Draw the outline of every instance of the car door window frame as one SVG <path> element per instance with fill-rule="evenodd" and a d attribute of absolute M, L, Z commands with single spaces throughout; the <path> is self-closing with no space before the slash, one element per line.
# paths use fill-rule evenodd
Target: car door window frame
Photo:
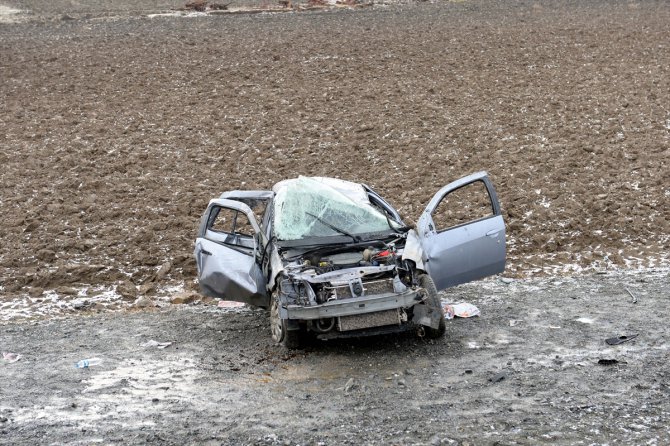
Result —
<path fill-rule="evenodd" d="M 496 193 L 492 183 L 486 172 L 482 171 L 465 177 L 448 184 L 435 194 L 425 209 L 417 224 L 417 231 L 421 238 L 434 234 L 442 233 L 454 229 L 502 215 L 500 204 Z M 474 183 L 477 181 L 482 181 L 486 188 L 493 210 L 493 214 L 487 217 L 485 217 L 455 226 L 439 231 L 437 229 L 433 219 L 433 215 L 438 206 L 447 195 L 470 184 Z M 425 217 L 428 217 L 427 222 Z"/>
<path fill-rule="evenodd" d="M 500 214 L 500 209 L 495 209 L 500 206 L 497 201 L 491 196 L 491 189 L 487 183 L 485 178 L 481 178 L 465 184 L 447 192 L 442 196 L 430 214 L 431 218 L 429 225 L 433 227 L 433 231 L 438 234 L 447 231 L 488 219 L 493 218 Z M 451 194 L 469 186 L 476 184 L 477 182 L 481 182 L 487 194 L 491 212 L 489 215 L 471 220 L 455 225 L 449 226 L 443 229 L 439 229 L 434 219 L 434 216 L 442 202 Z"/>
<path fill-rule="evenodd" d="M 258 234 L 261 232 L 254 214 L 246 204 L 234 200 L 224 199 L 217 199 L 210 202 L 209 209 L 200 231 L 202 237 L 213 242 L 218 243 L 236 251 L 255 257 L 258 249 Z M 212 228 L 213 224 L 221 209 L 228 209 L 236 212 L 233 221 L 232 229 L 233 233 L 217 230 Z M 240 212 L 247 219 L 253 232 L 251 236 L 234 232 Z M 251 243 L 240 243 L 240 241 L 249 242 Z"/>

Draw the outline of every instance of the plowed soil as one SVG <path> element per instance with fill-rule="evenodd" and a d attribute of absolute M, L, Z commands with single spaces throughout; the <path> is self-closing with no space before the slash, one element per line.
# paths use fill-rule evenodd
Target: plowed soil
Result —
<path fill-rule="evenodd" d="M 369 183 L 412 221 L 441 185 L 475 171 L 488 170 L 497 188 L 508 227 L 509 275 L 623 266 L 654 266 L 668 257 L 670 210 L 668 204 L 670 125 L 670 9 L 666 2 L 454 2 L 301 13 L 149 18 L 148 12 L 164 12 L 182 3 L 157 1 L 154 10 L 127 2 L 107 2 L 67 8 L 70 2 L 4 1 L 21 12 L 22 23 L 0 25 L 0 190 L 0 272 L 4 293 L 24 293 L 90 284 L 114 286 L 127 279 L 136 286 L 151 282 L 160 264 L 170 268 L 161 285 L 191 286 L 195 272 L 191 252 L 197 221 L 209 199 L 228 189 L 268 188 L 281 179 L 303 175 L 332 176 Z"/>

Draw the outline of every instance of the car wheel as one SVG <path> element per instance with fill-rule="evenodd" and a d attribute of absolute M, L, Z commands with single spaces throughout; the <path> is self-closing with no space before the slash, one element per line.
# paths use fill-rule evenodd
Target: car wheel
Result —
<path fill-rule="evenodd" d="M 446 322 L 444 316 L 444 310 L 435 285 L 431 277 L 425 273 L 418 276 L 418 281 L 421 287 L 425 289 L 428 295 L 425 304 L 437 311 L 441 317 L 438 328 L 424 326 L 426 337 L 434 339 L 443 336 L 446 330 Z"/>
<path fill-rule="evenodd" d="M 281 318 L 279 310 L 279 299 L 275 292 L 272 297 L 270 309 L 270 319 L 271 333 L 273 341 L 289 349 L 296 349 L 300 347 L 302 339 L 301 334 L 301 330 L 288 330 L 287 320 Z"/>

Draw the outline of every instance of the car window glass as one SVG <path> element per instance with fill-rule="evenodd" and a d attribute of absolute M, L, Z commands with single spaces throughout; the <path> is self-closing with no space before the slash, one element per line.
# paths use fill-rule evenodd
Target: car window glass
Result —
<path fill-rule="evenodd" d="M 254 230 L 249 220 L 245 214 L 236 210 L 227 208 L 216 207 L 212 211 L 212 219 L 210 223 L 209 229 L 217 232 L 241 235 L 251 237 L 254 235 Z"/>
<path fill-rule="evenodd" d="M 432 215 L 434 223 L 438 232 L 484 218 L 493 215 L 493 209 L 491 200 L 486 187 L 483 181 L 475 181 L 464 186 L 449 193 L 439 203 Z"/>

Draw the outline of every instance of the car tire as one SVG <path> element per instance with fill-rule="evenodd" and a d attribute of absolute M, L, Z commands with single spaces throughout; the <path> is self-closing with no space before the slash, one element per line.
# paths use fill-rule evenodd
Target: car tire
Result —
<path fill-rule="evenodd" d="M 302 345 L 302 330 L 289 330 L 287 320 L 281 318 L 279 311 L 279 299 L 276 291 L 272 296 L 270 308 L 270 319 L 271 333 L 273 341 L 280 345 L 281 345 L 288 349 L 299 349 Z"/>
<path fill-rule="evenodd" d="M 430 326 L 424 326 L 425 336 L 432 339 L 435 339 L 443 336 L 446 330 L 446 322 L 444 316 L 444 310 L 435 285 L 431 277 L 426 274 L 422 274 L 417 277 L 419 285 L 425 289 L 428 295 L 427 299 L 425 300 L 425 304 L 437 311 L 441 316 L 438 328 L 428 327 Z"/>

